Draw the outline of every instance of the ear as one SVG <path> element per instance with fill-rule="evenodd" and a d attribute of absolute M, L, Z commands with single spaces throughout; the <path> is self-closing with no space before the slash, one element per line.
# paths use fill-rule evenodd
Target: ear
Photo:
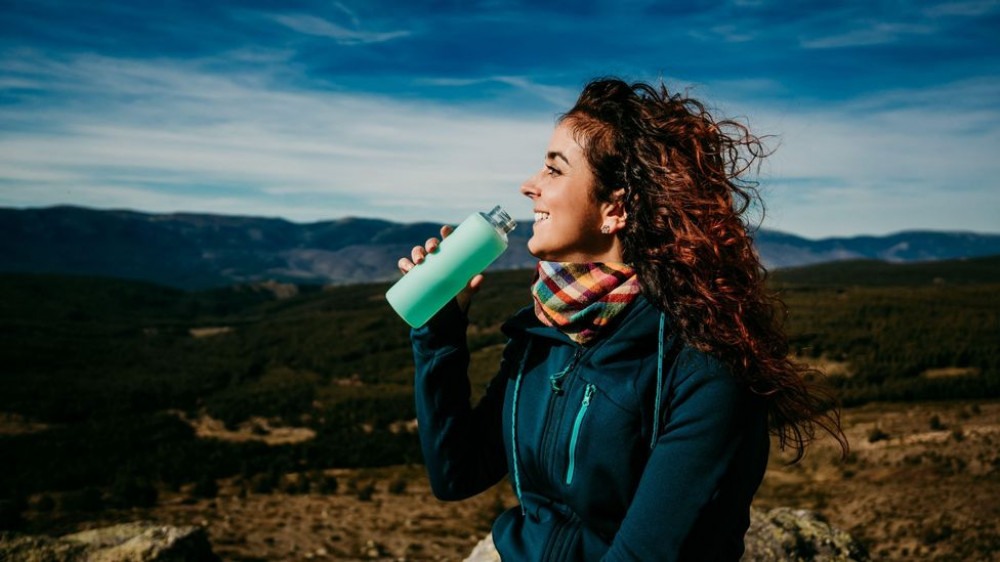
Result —
<path fill-rule="evenodd" d="M 613 234 L 625 228 L 628 219 L 624 204 L 625 188 L 613 191 L 610 202 L 604 202 L 600 204 L 602 219 L 602 232 L 607 228 L 609 234 Z"/>

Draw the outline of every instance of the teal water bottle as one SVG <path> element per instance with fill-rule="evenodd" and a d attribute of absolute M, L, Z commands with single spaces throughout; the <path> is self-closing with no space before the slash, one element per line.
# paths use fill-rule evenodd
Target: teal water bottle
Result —
<path fill-rule="evenodd" d="M 465 220 L 446 238 L 442 240 L 437 250 L 427 255 L 423 262 L 414 267 L 390 288 L 386 294 L 386 299 L 399 316 L 414 328 L 422 326 L 448 302 L 458 294 L 474 276 L 485 270 L 508 246 L 507 233 L 514 229 L 515 223 L 499 205 L 488 213 L 474 213 Z"/>

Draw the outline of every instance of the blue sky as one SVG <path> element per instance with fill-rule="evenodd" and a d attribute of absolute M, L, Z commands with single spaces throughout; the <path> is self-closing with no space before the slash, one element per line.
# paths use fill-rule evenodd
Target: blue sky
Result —
<path fill-rule="evenodd" d="M 810 237 L 887 233 L 910 229 L 1000 231 L 1000 0 L 924 2 L 887 1 L 803 2 L 492 1 L 462 2 L 243 0 L 187 2 L 0 1 L 0 206 L 33 207 L 66 204 L 160 212 L 189 211 L 281 217 L 300 222 L 359 216 L 456 223 L 471 212 L 502 204 L 516 216 L 529 217 L 531 204 L 517 192 L 521 181 L 539 167 L 555 117 L 570 106 L 586 80 L 602 75 L 665 82 L 670 89 L 687 89 L 723 116 L 744 118 L 757 133 L 771 135 L 775 150 L 759 175 L 766 204 L 764 226 Z"/>

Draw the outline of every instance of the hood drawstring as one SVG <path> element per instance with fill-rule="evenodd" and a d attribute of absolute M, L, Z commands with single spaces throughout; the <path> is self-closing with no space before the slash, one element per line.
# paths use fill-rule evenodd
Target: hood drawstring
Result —
<path fill-rule="evenodd" d="M 514 388 L 513 394 L 511 418 L 511 431 L 513 476 L 516 495 L 521 507 L 522 515 L 526 514 L 526 508 L 522 499 L 522 493 L 520 480 L 517 439 L 517 409 L 519 397 L 520 386 L 524 371 L 527 359 L 531 352 L 533 340 L 529 338 L 524 354 L 520 362 Z"/>
<path fill-rule="evenodd" d="M 660 315 L 657 358 L 657 376 L 652 434 L 650 449 L 654 448 L 659 435 L 660 415 L 660 408 L 663 377 L 664 345 L 665 314 L 662 311 Z"/>

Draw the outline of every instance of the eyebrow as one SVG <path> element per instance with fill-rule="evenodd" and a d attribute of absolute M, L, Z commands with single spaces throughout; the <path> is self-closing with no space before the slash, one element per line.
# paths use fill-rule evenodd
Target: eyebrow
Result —
<path fill-rule="evenodd" d="M 562 159 L 566 164 L 572 166 L 572 165 L 563 153 L 556 151 L 551 151 L 547 153 L 546 158 L 548 160 L 553 160 L 558 157 Z"/>

